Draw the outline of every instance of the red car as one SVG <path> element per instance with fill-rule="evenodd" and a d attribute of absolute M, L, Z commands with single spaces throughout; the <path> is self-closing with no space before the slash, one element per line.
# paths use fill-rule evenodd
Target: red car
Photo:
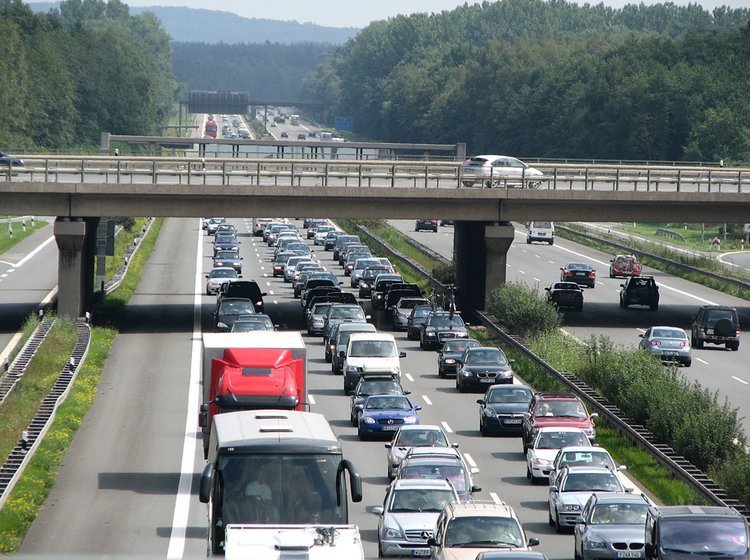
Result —
<path fill-rule="evenodd" d="M 583 402 L 575 395 L 571 393 L 561 393 L 541 392 L 535 394 L 530 404 L 528 413 L 524 416 L 523 425 L 523 443 L 524 453 L 528 450 L 540 427 L 570 427 L 583 429 L 593 446 L 596 436 L 594 419 L 598 417 L 597 413 L 589 414 Z"/>
<path fill-rule="evenodd" d="M 609 270 L 609 278 L 621 277 L 640 276 L 642 271 L 642 265 L 639 263 L 634 255 L 617 255 L 611 262 Z"/>
<path fill-rule="evenodd" d="M 560 282 L 571 282 L 591 288 L 595 288 L 596 278 L 596 271 L 589 265 L 585 263 L 577 263 L 568 263 L 565 267 L 561 268 Z"/>

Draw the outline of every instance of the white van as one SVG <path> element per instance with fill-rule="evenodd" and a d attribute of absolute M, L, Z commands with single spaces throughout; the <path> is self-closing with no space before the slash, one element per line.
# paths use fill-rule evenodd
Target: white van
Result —
<path fill-rule="evenodd" d="M 399 352 L 395 339 L 391 333 L 371 332 L 352 333 L 349 339 L 343 365 L 344 381 L 344 390 L 347 395 L 352 393 L 360 377 L 373 374 L 391 376 L 401 378 L 400 358 L 406 356 L 406 352 Z"/>
<path fill-rule="evenodd" d="M 537 221 L 528 223 L 527 230 L 527 244 L 530 244 L 535 241 L 548 243 L 549 245 L 553 245 L 554 241 L 554 223 L 545 221 Z"/>

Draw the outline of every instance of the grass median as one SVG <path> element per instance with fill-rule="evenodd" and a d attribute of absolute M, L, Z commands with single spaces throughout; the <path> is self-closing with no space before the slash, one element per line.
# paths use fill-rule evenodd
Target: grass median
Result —
<path fill-rule="evenodd" d="M 13 248 L 16 244 L 30 236 L 36 231 L 46 226 L 48 222 L 37 219 L 32 220 L 31 218 L 26 219 L 21 222 L 15 221 L 7 223 L 7 215 L 4 219 L 0 219 L 0 255 Z"/>
<path fill-rule="evenodd" d="M 59 466 L 64 458 L 78 428 L 94 401 L 103 366 L 117 334 L 116 325 L 139 281 L 145 264 L 150 256 L 157 239 L 163 220 L 157 219 L 131 259 L 127 275 L 119 288 L 105 298 L 95 307 L 90 347 L 86 361 L 82 366 L 66 400 L 59 408 L 48 433 L 31 459 L 21 478 L 14 488 L 0 513 L 0 554 L 17 552 L 29 527 L 35 518 L 54 484 Z M 39 350 L 39 355 L 49 352 L 50 357 L 42 368 L 45 373 L 39 375 L 47 382 L 57 375 L 70 356 L 75 340 L 75 330 L 73 321 L 57 321 L 53 330 L 60 330 L 65 340 L 72 335 L 72 345 L 50 344 L 44 343 Z M 35 415 L 40 399 L 25 399 L 25 403 L 16 414 Z M 29 376 L 31 369 L 22 377 L 25 386 L 33 387 L 39 395 L 46 395 L 42 383 Z M 20 421 L 11 439 L 16 441 L 27 422 Z M 8 418 L 0 408 L 0 422 L 5 427 Z M 28 393 L 31 389 L 21 389 L 20 394 Z M 36 367 L 38 361 L 35 357 L 31 367 Z"/>

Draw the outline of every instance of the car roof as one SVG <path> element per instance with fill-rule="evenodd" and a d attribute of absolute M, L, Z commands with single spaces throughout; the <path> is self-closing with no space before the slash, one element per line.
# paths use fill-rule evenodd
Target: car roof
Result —
<path fill-rule="evenodd" d="M 567 465 L 563 467 L 562 472 L 566 472 L 569 474 L 584 474 L 605 473 L 611 475 L 615 475 L 613 471 L 603 466 L 587 466 L 575 465 L 573 466 Z"/>
<path fill-rule="evenodd" d="M 625 502 L 638 503 L 643 503 L 650 504 L 648 498 L 643 494 L 638 494 L 622 492 L 595 492 L 591 497 L 596 496 L 596 500 L 598 504 L 619 503 Z"/>
<path fill-rule="evenodd" d="M 462 461 L 462 457 L 459 451 L 453 447 L 411 447 L 406 455 L 406 458 L 449 458 L 447 459 L 456 458 Z"/>
<path fill-rule="evenodd" d="M 421 430 L 425 431 L 426 430 L 442 431 L 441 427 L 436 425 L 422 424 L 418 424 L 416 425 L 406 425 L 402 426 L 399 430 L 401 432 L 406 431 Z"/>
<path fill-rule="evenodd" d="M 572 393 L 556 392 L 540 392 L 535 395 L 536 400 L 573 400 L 582 401 L 579 397 Z"/>
<path fill-rule="evenodd" d="M 470 502 L 457 502 L 445 505 L 445 507 L 450 513 L 452 518 L 459 517 L 467 517 L 486 516 L 501 517 L 518 519 L 512 507 L 504 502 L 499 503 L 490 501 L 472 501 Z"/>
<path fill-rule="evenodd" d="M 454 489 L 450 483 L 443 479 L 395 479 L 391 484 L 392 489 L 396 490 L 405 489 L 425 489 L 452 490 Z"/>
<path fill-rule="evenodd" d="M 561 432 L 570 433 L 585 433 L 582 428 L 572 427 L 557 427 L 545 426 L 537 429 L 537 433 L 546 433 L 553 432 L 557 433 Z"/>
<path fill-rule="evenodd" d="M 350 338 L 350 342 L 359 340 L 376 341 L 393 341 L 395 340 L 392 334 L 374 331 L 372 332 L 356 332 L 352 334 Z"/>

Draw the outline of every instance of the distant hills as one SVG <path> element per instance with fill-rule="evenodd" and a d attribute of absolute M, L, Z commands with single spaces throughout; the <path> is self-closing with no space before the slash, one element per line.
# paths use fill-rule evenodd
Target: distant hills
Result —
<path fill-rule="evenodd" d="M 131 15 L 150 10 L 159 18 L 168 34 L 177 42 L 196 42 L 232 44 L 241 43 L 263 43 L 267 42 L 289 44 L 304 42 L 343 44 L 358 33 L 359 29 L 327 27 L 308 23 L 242 17 L 235 14 L 223 11 L 177 7 L 151 6 L 153 7 L 129 7 Z M 56 7 L 59 2 L 28 2 L 29 7 L 36 12 L 47 12 Z"/>

